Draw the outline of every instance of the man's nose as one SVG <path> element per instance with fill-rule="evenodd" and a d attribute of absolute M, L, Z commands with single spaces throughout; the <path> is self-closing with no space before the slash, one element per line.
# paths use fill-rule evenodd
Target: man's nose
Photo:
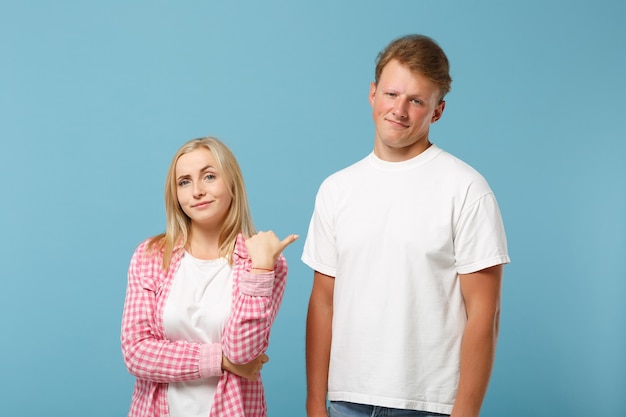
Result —
<path fill-rule="evenodd" d="M 402 119 L 407 118 L 408 113 L 407 111 L 408 103 L 404 100 L 395 100 L 395 105 L 393 109 L 393 114 L 397 117 Z"/>

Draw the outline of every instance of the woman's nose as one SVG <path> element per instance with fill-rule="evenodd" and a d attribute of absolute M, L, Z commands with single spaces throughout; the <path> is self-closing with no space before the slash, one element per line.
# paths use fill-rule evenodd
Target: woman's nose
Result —
<path fill-rule="evenodd" d="M 199 198 L 203 197 L 206 193 L 201 183 L 195 183 L 194 185 L 193 194 L 194 198 Z"/>

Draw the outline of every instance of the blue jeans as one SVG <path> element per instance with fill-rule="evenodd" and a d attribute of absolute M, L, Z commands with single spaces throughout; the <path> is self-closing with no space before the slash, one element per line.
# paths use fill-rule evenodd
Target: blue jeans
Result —
<path fill-rule="evenodd" d="M 446 414 L 442 414 L 430 412 L 413 410 L 399 409 L 382 407 L 362 404 L 338 401 L 331 401 L 329 408 L 329 417 L 436 417 L 449 416 Z"/>

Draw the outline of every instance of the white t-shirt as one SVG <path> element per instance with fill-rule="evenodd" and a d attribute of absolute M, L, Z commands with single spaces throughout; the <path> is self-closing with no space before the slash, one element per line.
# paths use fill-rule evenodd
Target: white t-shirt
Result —
<path fill-rule="evenodd" d="M 315 270 L 335 278 L 333 324 L 328 399 L 397 408 L 451 413 L 458 383 L 461 339 L 466 317 L 458 275 L 509 262 L 504 229 L 495 197 L 483 177 L 468 165 L 432 144 L 425 152 L 410 160 L 396 163 L 380 160 L 373 153 L 355 164 L 332 175 L 324 181 L 319 190 L 302 257 L 303 262 Z"/>
<path fill-rule="evenodd" d="M 231 310 L 232 286 L 232 269 L 225 258 L 213 260 L 203 260 L 196 258 L 185 252 L 173 281 L 172 286 L 164 311 L 164 328 L 166 337 L 172 341 L 182 340 L 203 343 L 220 343 L 223 329 Z M 167 396 L 170 417 L 208 417 L 212 405 L 219 377 L 211 377 L 202 379 L 168 384 Z"/>

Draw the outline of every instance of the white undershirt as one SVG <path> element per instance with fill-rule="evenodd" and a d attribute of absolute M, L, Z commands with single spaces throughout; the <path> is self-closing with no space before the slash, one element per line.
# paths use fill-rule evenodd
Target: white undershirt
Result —
<path fill-rule="evenodd" d="M 227 319 L 230 313 L 232 293 L 232 269 L 225 258 L 213 260 L 203 260 L 196 258 L 185 252 L 173 281 L 172 286 L 164 311 L 164 328 L 166 337 L 172 341 L 181 340 L 200 343 L 219 343 Z M 167 397 L 171 417 L 205 417 L 209 415 L 219 378 L 218 376 L 190 381 L 169 383 Z"/>

